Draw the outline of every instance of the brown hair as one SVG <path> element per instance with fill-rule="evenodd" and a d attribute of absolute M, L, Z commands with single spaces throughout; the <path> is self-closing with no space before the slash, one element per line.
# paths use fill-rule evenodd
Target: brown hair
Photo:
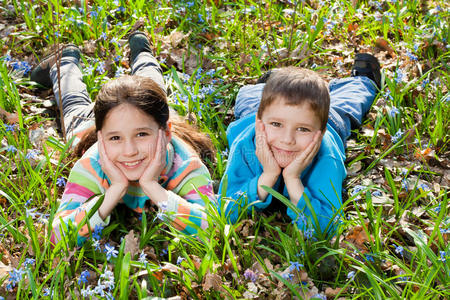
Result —
<path fill-rule="evenodd" d="M 327 83 L 316 72 L 306 69 L 295 67 L 288 67 L 275 70 L 271 75 L 264 87 L 261 102 L 256 116 L 261 119 L 263 113 L 268 106 L 278 99 L 283 99 L 287 105 L 299 105 L 304 103 L 308 103 L 313 111 L 315 111 L 321 122 L 321 126 L 322 132 L 326 127 L 328 117 L 330 102 L 330 97 Z"/>
<path fill-rule="evenodd" d="M 97 131 L 101 130 L 105 119 L 109 111 L 113 108 L 125 103 L 130 104 L 143 111 L 154 119 L 162 128 L 166 129 L 169 118 L 169 108 L 165 91 L 151 79 L 146 77 L 125 75 L 109 81 L 102 87 L 96 99 L 94 107 L 95 122 L 96 128 L 86 133 L 79 143 L 75 146 L 74 153 L 75 157 L 81 157 L 84 152 L 97 141 Z M 179 118 L 170 118 L 172 125 L 172 130 L 173 134 L 180 138 L 193 148 L 205 162 L 206 158 L 214 162 L 215 156 L 215 152 L 212 143 L 205 135 L 201 133 L 193 126 L 188 124 Z"/>

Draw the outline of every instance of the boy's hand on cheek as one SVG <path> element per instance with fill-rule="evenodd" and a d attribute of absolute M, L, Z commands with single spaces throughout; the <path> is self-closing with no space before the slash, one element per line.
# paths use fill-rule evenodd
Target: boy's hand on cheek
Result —
<path fill-rule="evenodd" d="M 321 140 L 323 135 L 321 131 L 317 131 L 314 136 L 307 148 L 298 155 L 295 158 L 283 171 L 283 177 L 286 182 L 290 180 L 299 180 L 300 176 L 303 171 L 312 161 L 317 153 L 319 149 L 321 144 Z"/>
<path fill-rule="evenodd" d="M 100 163 L 102 170 L 107 176 L 111 182 L 111 186 L 115 186 L 120 187 L 126 192 L 129 182 L 124 174 L 109 158 L 106 152 L 104 141 L 100 130 L 97 134 L 98 140 L 98 148 L 100 159 Z"/>
<path fill-rule="evenodd" d="M 281 173 L 281 169 L 276 161 L 270 148 L 267 142 L 267 138 L 263 122 L 257 118 L 255 125 L 255 142 L 256 150 L 255 154 L 263 167 L 263 172 L 270 175 L 277 176 Z"/>

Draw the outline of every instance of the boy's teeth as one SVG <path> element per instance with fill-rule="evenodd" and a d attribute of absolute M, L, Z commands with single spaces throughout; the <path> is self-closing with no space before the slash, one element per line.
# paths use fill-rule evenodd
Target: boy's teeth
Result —
<path fill-rule="evenodd" d="M 134 166 L 138 164 L 140 162 L 138 161 L 130 163 L 123 163 L 127 166 Z"/>

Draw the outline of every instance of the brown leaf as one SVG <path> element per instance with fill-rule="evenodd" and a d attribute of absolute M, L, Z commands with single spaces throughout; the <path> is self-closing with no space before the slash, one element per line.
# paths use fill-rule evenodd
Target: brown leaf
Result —
<path fill-rule="evenodd" d="M 1 260 L 0 262 L 0 279 L 4 278 L 9 276 L 8 272 L 12 271 L 12 267 L 9 265 L 5 265 Z"/>
<path fill-rule="evenodd" d="M 139 245 L 138 238 L 134 236 L 134 230 L 131 230 L 125 237 L 125 244 L 124 253 L 126 253 L 130 252 L 131 257 L 134 257 L 139 251 Z"/>
<path fill-rule="evenodd" d="M 387 41 L 386 40 L 382 38 L 378 38 L 376 41 L 376 46 L 380 48 L 381 50 L 386 51 L 388 52 L 391 57 L 395 57 L 396 56 L 394 51 Z"/>
<path fill-rule="evenodd" d="M 5 121 L 10 124 L 14 124 L 18 122 L 19 120 L 18 115 L 15 113 L 10 113 L 5 110 L 4 109 L 0 107 L 0 118 L 4 120 Z"/>
<path fill-rule="evenodd" d="M 221 277 L 217 274 L 213 274 L 208 272 L 206 275 L 202 286 L 204 290 L 209 291 L 211 288 L 216 291 L 225 292 L 225 290 L 222 286 L 222 281 Z"/>
<path fill-rule="evenodd" d="M 347 233 L 347 234 L 345 238 L 346 241 L 355 245 L 359 250 L 363 250 L 366 251 L 368 250 L 366 246 L 365 247 L 365 243 L 369 242 L 369 238 L 366 233 L 366 232 L 362 226 L 357 226 L 353 228 Z M 370 239 L 373 240 L 373 238 Z"/>
<path fill-rule="evenodd" d="M 336 288 L 334 289 L 330 287 L 329 287 L 325 289 L 325 295 L 328 297 L 336 297 L 342 290 L 342 288 Z"/>

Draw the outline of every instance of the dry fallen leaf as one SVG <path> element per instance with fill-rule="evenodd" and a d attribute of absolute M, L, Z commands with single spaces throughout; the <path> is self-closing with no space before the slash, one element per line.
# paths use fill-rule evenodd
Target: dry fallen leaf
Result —
<path fill-rule="evenodd" d="M 213 274 L 208 272 L 205 276 L 204 281 L 202 286 L 204 290 L 208 291 L 211 289 L 213 289 L 215 291 L 225 292 L 225 290 L 222 286 L 222 281 L 221 277 L 217 274 Z"/>
<path fill-rule="evenodd" d="M 126 253 L 130 252 L 131 257 L 134 257 L 139 251 L 139 241 L 138 237 L 135 237 L 134 232 L 134 230 L 131 230 L 125 237 L 125 244 L 124 253 Z"/>

